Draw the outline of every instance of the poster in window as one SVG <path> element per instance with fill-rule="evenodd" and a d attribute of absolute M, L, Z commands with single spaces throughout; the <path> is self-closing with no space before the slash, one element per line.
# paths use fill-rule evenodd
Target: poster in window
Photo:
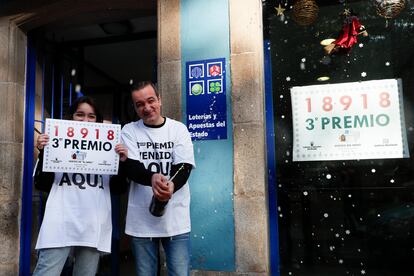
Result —
<path fill-rule="evenodd" d="M 295 87 L 291 88 L 293 136 L 293 161 L 345 160 L 368 159 L 404 158 L 409 157 L 405 127 L 402 91 L 402 81 L 398 78 L 381 80 Z"/>

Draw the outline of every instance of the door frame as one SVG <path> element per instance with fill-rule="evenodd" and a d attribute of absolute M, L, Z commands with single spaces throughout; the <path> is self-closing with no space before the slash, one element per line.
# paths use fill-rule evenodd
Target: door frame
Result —
<path fill-rule="evenodd" d="M 273 101 L 271 55 L 270 49 L 271 45 L 269 40 L 264 40 L 264 68 L 265 90 L 265 113 L 266 135 L 267 172 L 268 202 L 269 227 L 270 243 L 270 265 L 271 275 L 276 276 L 280 276 L 279 249 L 278 219 L 277 208 L 277 188 L 276 169 L 275 146 L 275 139 L 274 116 Z"/>

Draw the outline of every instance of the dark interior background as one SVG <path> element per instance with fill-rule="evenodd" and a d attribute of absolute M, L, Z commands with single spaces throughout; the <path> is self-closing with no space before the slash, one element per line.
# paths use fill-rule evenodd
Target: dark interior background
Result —
<path fill-rule="evenodd" d="M 31 25 L 40 25 L 28 32 L 28 37 L 35 49 L 37 62 L 36 75 L 36 102 L 44 100 L 42 107 L 45 118 L 65 118 L 71 102 L 81 94 L 94 98 L 106 121 L 110 123 L 124 124 L 136 119 L 130 98 L 130 85 L 142 80 L 157 81 L 157 27 L 156 2 L 123 0 L 118 3 L 114 1 L 101 2 L 97 5 L 91 1 L 85 2 L 80 6 L 64 8 L 57 3 L 57 8 L 50 3 L 37 7 L 33 2 L 33 7 L 41 15 L 31 20 Z M 123 235 L 124 231 L 127 200 L 127 193 L 119 196 L 112 196 L 113 226 L 112 254 L 102 256 L 97 275 L 133 275 L 134 265 L 128 236 Z M 34 248 L 43 215 L 47 194 L 34 190 L 33 195 L 32 254 L 31 263 L 32 271 L 37 260 L 37 254 Z M 42 133 L 42 124 L 40 112 L 36 110 L 35 132 Z M 69 258 L 61 275 L 72 275 L 72 259 Z"/>

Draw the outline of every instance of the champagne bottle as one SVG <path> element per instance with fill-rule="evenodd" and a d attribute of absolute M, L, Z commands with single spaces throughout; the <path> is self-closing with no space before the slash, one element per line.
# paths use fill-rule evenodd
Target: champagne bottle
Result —
<path fill-rule="evenodd" d="M 163 216 L 165 212 L 166 205 L 168 204 L 168 200 L 166 201 L 162 201 L 158 200 L 153 194 L 152 199 L 149 208 L 150 213 L 154 216 L 159 217 Z M 183 169 L 184 165 L 184 163 L 177 171 L 169 180 L 170 181 L 172 181 L 176 176 L 181 169 Z"/>
<path fill-rule="evenodd" d="M 159 217 L 163 216 L 165 212 L 165 208 L 168 203 L 168 199 L 167 201 L 162 201 L 158 200 L 155 196 L 152 196 L 152 199 L 149 208 L 150 213 L 154 216 Z"/>

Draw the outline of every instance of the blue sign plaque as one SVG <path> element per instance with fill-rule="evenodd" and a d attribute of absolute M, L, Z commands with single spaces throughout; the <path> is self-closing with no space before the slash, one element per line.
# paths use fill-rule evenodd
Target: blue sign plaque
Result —
<path fill-rule="evenodd" d="M 186 62 L 186 88 L 187 110 L 187 126 L 193 140 L 212 140 L 227 139 L 227 121 L 226 98 L 226 83 L 225 58 L 214 59 Z"/>

